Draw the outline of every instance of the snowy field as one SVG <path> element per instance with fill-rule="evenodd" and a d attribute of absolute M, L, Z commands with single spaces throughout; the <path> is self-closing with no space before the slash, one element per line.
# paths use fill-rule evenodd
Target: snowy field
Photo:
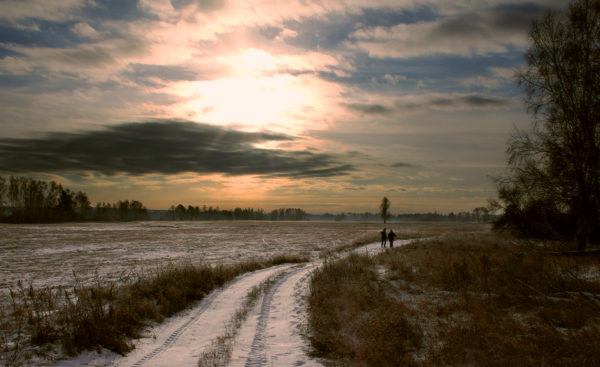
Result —
<path fill-rule="evenodd" d="M 31 360 L 26 364 L 34 366 L 51 365 L 57 367 L 86 366 L 197 366 L 200 359 L 227 330 L 226 326 L 245 298 L 248 290 L 273 277 L 278 279 L 253 307 L 234 341 L 229 366 L 322 366 L 322 362 L 310 356 L 308 342 L 303 334 L 306 324 L 306 296 L 310 274 L 323 263 L 318 255 L 324 251 L 349 244 L 355 239 L 381 230 L 380 223 L 306 222 L 140 222 L 136 223 L 101 223 L 46 225 L 0 225 L 0 279 L 4 294 L 2 298 L 7 302 L 6 291 L 19 280 L 39 286 L 70 286 L 74 281 L 90 282 L 96 278 L 117 280 L 120 276 L 173 262 L 233 263 L 251 259 L 265 258 L 280 254 L 298 254 L 310 257 L 310 262 L 298 265 L 286 264 L 245 274 L 226 284 L 189 309 L 147 329 L 141 339 L 135 341 L 135 349 L 124 357 L 104 349 L 86 352 L 73 358 L 68 358 L 60 353 L 49 359 L 44 358 Z M 382 250 L 376 241 L 354 251 L 374 253 Z M 398 247 L 411 241 L 397 241 Z"/>
<path fill-rule="evenodd" d="M 382 230 L 380 223 L 297 222 L 240 222 L 149 222 L 115 223 L 52 224 L 44 225 L 0 225 L 0 288 L 4 296 L 8 287 L 14 287 L 19 279 L 27 286 L 31 281 L 36 287 L 47 286 L 72 285 L 75 281 L 90 282 L 97 275 L 102 279 L 116 280 L 135 271 L 152 268 L 170 262 L 191 261 L 195 263 L 233 263 L 251 259 L 264 258 L 279 254 L 302 254 L 315 258 L 320 251 L 349 243 L 368 231 Z"/>

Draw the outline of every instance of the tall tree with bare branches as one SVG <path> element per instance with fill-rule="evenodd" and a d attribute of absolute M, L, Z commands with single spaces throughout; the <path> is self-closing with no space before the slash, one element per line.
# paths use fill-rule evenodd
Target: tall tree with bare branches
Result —
<path fill-rule="evenodd" d="M 531 45 L 526 54 L 527 66 L 517 77 L 526 94 L 525 101 L 534 118 L 531 130 L 527 132 L 518 132 L 511 137 L 507 148 L 509 176 L 499 179 L 499 197 L 506 211 L 500 222 L 531 235 L 553 235 L 576 238 L 578 250 L 584 250 L 592 237 L 600 236 L 600 0 L 575 0 L 563 11 L 549 11 L 540 19 L 533 22 L 529 33 Z"/>

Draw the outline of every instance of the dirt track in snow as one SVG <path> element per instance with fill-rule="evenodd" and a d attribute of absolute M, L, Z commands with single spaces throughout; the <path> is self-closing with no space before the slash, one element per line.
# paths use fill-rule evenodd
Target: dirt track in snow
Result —
<path fill-rule="evenodd" d="M 105 352 L 100 354 L 93 352 L 86 353 L 72 360 L 62 361 L 55 366 L 65 367 L 78 365 L 134 367 L 149 366 L 197 366 L 201 354 L 211 346 L 211 342 L 224 333 L 226 324 L 244 299 L 248 290 L 282 271 L 282 276 L 265 293 L 242 325 L 234 344 L 230 366 L 321 366 L 320 362 L 308 355 L 308 343 L 301 332 L 305 325 L 306 309 L 305 300 L 311 272 L 319 266 L 320 261 L 299 265 L 287 264 L 257 271 L 243 275 L 211 293 L 194 307 L 170 319 L 148 331 L 146 337 L 136 341 L 136 349 L 124 357 Z M 378 243 L 374 243 L 355 250 L 360 252 L 375 253 L 381 250 Z M 410 241 L 397 241 L 401 245 Z"/>

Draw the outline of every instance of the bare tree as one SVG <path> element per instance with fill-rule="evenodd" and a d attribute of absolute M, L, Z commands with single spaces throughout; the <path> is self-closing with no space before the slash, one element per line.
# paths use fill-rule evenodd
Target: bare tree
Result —
<path fill-rule="evenodd" d="M 2 177 L 0 177 L 0 208 L 4 206 L 5 202 L 6 199 L 5 199 L 8 189 L 7 181 Z M 0 217 L 2 214 L 4 213 L 0 213 Z"/>
<path fill-rule="evenodd" d="M 499 180 L 499 197 L 503 204 L 505 212 L 502 222 L 535 234 L 550 233 L 576 238 L 579 250 L 584 250 L 591 236 L 599 234 L 600 186 L 600 75 L 600 0 L 574 0 L 565 11 L 549 11 L 540 19 L 533 22 L 529 35 L 531 46 L 526 54 L 527 66 L 518 76 L 519 83 L 526 92 L 525 101 L 534 117 L 533 128 L 528 132 L 518 132 L 512 136 L 507 149 L 510 175 Z"/>
<path fill-rule="evenodd" d="M 386 197 L 383 197 L 383 198 L 380 205 L 380 214 L 384 222 L 384 224 L 386 223 L 390 216 L 389 209 L 391 204 L 390 200 Z"/>
<path fill-rule="evenodd" d="M 91 208 L 91 203 L 88 198 L 86 193 L 79 191 L 75 196 L 74 200 L 77 208 L 79 210 L 80 220 L 84 220 L 88 219 L 88 214 Z"/>

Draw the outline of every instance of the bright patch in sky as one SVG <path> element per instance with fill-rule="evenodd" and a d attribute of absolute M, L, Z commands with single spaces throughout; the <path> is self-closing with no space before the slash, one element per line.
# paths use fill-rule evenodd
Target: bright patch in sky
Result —
<path fill-rule="evenodd" d="M 273 76 L 251 76 L 221 79 L 212 81 L 193 83 L 189 86 L 191 90 L 188 95 L 192 99 L 187 106 L 181 107 L 190 112 L 186 113 L 190 119 L 220 124 L 238 124 L 245 129 L 250 128 L 257 130 L 267 129 L 271 125 L 285 125 L 288 132 L 299 133 L 303 123 L 296 120 L 293 116 L 301 113 L 302 106 L 310 106 L 315 101 L 311 100 L 318 95 L 318 90 L 312 90 L 310 85 L 304 85 L 295 77 L 288 75 L 275 75 Z"/>

